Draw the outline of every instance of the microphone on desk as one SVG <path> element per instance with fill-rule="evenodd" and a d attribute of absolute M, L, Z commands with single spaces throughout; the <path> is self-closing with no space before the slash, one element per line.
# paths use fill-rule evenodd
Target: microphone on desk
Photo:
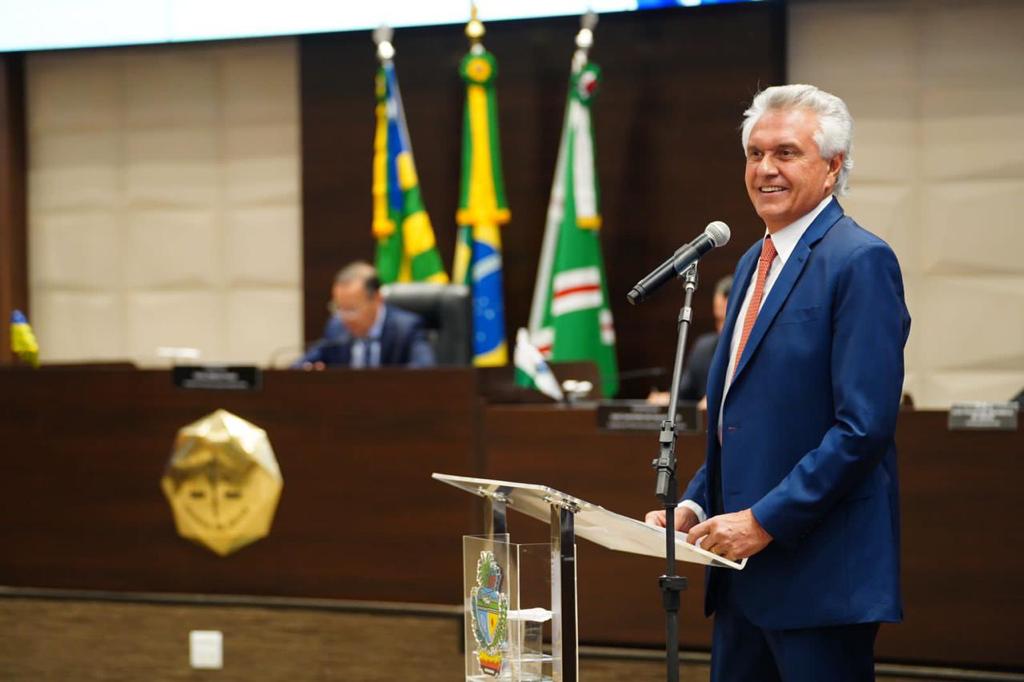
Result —
<path fill-rule="evenodd" d="M 300 353 L 300 357 L 304 357 L 309 351 L 341 346 L 346 343 L 338 339 L 324 339 L 322 338 L 308 344 L 284 346 L 274 349 L 271 353 L 267 363 L 267 367 L 272 369 L 277 367 L 277 363 L 282 355 L 286 356 L 298 352 Z M 296 368 L 294 361 L 288 365 L 291 368 Z"/>
<path fill-rule="evenodd" d="M 722 220 L 709 223 L 701 235 L 689 243 L 681 247 L 667 260 L 638 282 L 627 295 L 628 301 L 634 305 L 643 302 L 655 291 L 669 281 L 682 274 L 692 265 L 713 248 L 723 246 L 729 241 L 731 234 L 730 228 Z"/>

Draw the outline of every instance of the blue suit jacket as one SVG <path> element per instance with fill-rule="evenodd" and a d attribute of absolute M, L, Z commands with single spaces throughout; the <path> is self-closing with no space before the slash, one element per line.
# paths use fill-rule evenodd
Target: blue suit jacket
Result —
<path fill-rule="evenodd" d="M 380 366 L 430 367 L 435 365 L 434 351 L 426 337 L 422 319 L 416 314 L 391 306 L 385 306 L 386 312 L 380 335 Z M 300 359 L 292 367 L 300 367 L 305 363 L 323 362 L 327 366 L 347 367 L 351 365 L 351 350 L 355 339 L 337 316 L 331 316 L 325 326 L 324 336 Z"/>
<path fill-rule="evenodd" d="M 903 352 L 910 326 L 899 265 L 891 247 L 847 217 L 835 199 L 817 217 L 799 241 L 764 302 L 738 365 L 722 411 L 722 445 L 717 436 L 732 331 L 761 249 L 759 241 L 739 260 L 723 332 L 711 365 L 708 388 L 708 436 L 706 460 L 683 495 L 698 502 L 710 513 L 733 512 L 749 508 L 775 541 L 750 559 L 745 570 L 728 575 L 732 599 L 752 622 L 763 628 L 781 629 L 900 620 L 902 615 L 899 579 L 899 506 L 894 434 L 904 375 Z M 708 573 L 707 613 L 714 611 L 721 568 Z"/>

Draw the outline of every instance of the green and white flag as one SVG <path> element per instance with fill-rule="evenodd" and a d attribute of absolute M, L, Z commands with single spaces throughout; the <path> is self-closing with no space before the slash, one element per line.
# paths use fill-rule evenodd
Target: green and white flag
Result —
<path fill-rule="evenodd" d="M 575 69 L 571 78 L 565 119 L 549 206 L 529 325 L 531 341 L 546 358 L 555 361 L 593 361 L 599 369 L 603 396 L 612 398 L 619 389 L 614 331 L 599 236 L 601 224 L 598 189 L 595 168 L 591 107 L 600 77 L 600 70 L 596 65 L 588 64 Z"/>
<path fill-rule="evenodd" d="M 563 401 L 563 394 L 556 378 L 551 371 L 541 352 L 530 343 L 529 332 L 523 328 L 519 328 L 514 352 L 515 384 L 528 388 L 533 388 L 558 401 Z"/>

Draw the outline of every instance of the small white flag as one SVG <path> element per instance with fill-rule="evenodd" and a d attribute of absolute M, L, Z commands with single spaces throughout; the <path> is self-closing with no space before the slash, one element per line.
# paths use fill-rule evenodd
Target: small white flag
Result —
<path fill-rule="evenodd" d="M 524 328 L 520 328 L 517 333 L 514 355 L 515 373 L 515 384 L 528 388 L 533 388 L 558 401 L 563 401 L 563 394 L 558 382 L 540 351 L 531 344 L 528 331 Z"/>

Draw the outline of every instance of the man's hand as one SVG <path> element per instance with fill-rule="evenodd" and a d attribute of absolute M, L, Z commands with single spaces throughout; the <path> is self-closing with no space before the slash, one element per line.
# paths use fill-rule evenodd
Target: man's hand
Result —
<path fill-rule="evenodd" d="M 688 532 L 687 542 L 696 545 L 699 539 L 702 548 L 732 561 L 736 561 L 753 556 L 764 549 L 773 539 L 757 520 L 749 509 L 738 512 L 725 514 L 713 517 L 704 522 L 691 527 Z"/>
<path fill-rule="evenodd" d="M 675 512 L 674 517 L 675 526 L 677 531 L 687 532 L 694 526 L 698 524 L 699 520 L 695 512 L 691 509 L 687 507 L 678 507 Z M 645 517 L 645 523 L 660 527 L 665 527 L 666 523 L 666 511 L 663 509 L 648 512 Z"/>

